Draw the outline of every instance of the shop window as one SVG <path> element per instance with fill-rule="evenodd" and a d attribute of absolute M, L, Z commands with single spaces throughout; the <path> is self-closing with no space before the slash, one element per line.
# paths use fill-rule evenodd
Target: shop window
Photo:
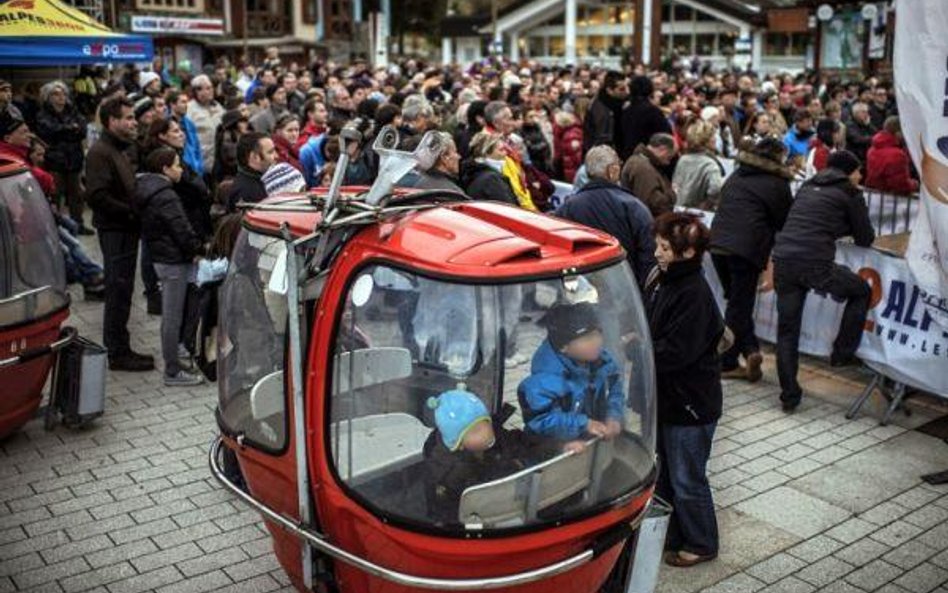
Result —
<path fill-rule="evenodd" d="M 301 7 L 302 9 L 302 19 L 305 24 L 316 24 L 318 20 L 318 9 L 317 2 L 321 2 L 323 0 L 303 0 Z"/>
<path fill-rule="evenodd" d="M 693 20 L 695 11 L 691 8 L 687 6 L 676 4 L 674 10 L 674 21 L 689 21 Z"/>
<path fill-rule="evenodd" d="M 692 55 L 694 53 L 693 44 L 693 36 L 689 34 L 676 34 L 672 36 L 672 42 L 674 51 L 688 55 Z"/>
<path fill-rule="evenodd" d="M 697 55 L 704 56 L 714 55 L 715 38 L 717 36 L 714 34 L 698 34 L 695 38 Z"/>

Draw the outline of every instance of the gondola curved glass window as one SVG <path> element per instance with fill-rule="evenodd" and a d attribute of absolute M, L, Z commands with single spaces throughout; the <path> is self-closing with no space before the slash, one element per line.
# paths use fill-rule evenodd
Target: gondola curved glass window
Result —
<path fill-rule="evenodd" d="M 654 468 L 654 375 L 648 331 L 635 282 L 626 262 L 600 270 L 521 283 L 475 284 L 436 279 L 385 265 L 372 265 L 358 272 L 350 287 L 335 339 L 329 443 L 336 475 L 354 497 L 377 514 L 419 528 L 458 532 L 520 528 L 565 520 L 600 510 L 650 482 Z"/>
<path fill-rule="evenodd" d="M 234 249 L 226 278 L 219 292 L 221 316 L 218 332 L 219 417 L 229 433 L 243 437 L 244 442 L 265 450 L 278 451 L 286 446 L 286 399 L 283 377 L 287 308 L 282 279 L 285 268 L 285 243 L 280 239 L 243 229 Z"/>
<path fill-rule="evenodd" d="M 0 179 L 0 327 L 24 323 L 41 318 L 68 305 L 64 258 L 57 227 L 44 194 L 32 175 L 24 172 Z"/>

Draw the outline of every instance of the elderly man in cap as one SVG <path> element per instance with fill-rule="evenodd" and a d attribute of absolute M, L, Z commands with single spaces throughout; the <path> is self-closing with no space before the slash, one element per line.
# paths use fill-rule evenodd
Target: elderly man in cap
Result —
<path fill-rule="evenodd" d="M 203 156 L 205 172 L 213 170 L 214 158 L 215 134 L 225 110 L 214 98 L 214 91 L 212 83 L 208 76 L 203 74 L 194 77 L 190 82 L 194 100 L 189 103 L 186 115 L 193 122 L 197 132 Z"/>
<path fill-rule="evenodd" d="M 797 381 L 800 330 L 805 299 L 810 290 L 819 291 L 846 302 L 839 330 L 830 359 L 831 366 L 844 366 L 858 362 L 855 355 L 861 339 L 870 297 L 870 288 L 866 281 L 849 269 L 834 263 L 837 239 L 852 235 L 856 245 L 866 247 L 871 245 L 875 237 L 865 200 L 858 186 L 862 178 L 859 159 L 851 152 L 841 150 L 831 154 L 827 161 L 827 168 L 818 173 L 798 190 L 782 230 L 777 234 L 773 251 L 774 269 L 774 284 L 777 295 L 778 328 L 777 345 L 777 364 L 783 410 L 789 412 L 794 410 L 802 401 L 802 391 Z"/>

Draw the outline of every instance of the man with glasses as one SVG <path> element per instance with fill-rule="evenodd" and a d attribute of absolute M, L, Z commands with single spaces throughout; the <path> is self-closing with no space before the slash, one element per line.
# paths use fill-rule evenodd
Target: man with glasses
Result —
<path fill-rule="evenodd" d="M 220 124 L 225 110 L 214 98 L 214 88 L 210 78 L 203 74 L 193 78 L 191 84 L 194 100 L 189 103 L 186 114 L 189 119 L 194 123 L 202 151 L 205 171 L 212 171 L 214 164 L 215 133 Z"/>

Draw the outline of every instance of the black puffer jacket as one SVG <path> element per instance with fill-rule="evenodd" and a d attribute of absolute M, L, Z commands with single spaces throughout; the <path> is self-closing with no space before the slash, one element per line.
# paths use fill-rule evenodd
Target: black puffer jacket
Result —
<path fill-rule="evenodd" d="M 720 418 L 722 409 L 722 395 L 719 359 L 717 345 L 724 331 L 724 323 L 710 288 L 704 278 L 700 260 L 688 260 L 671 264 L 666 272 L 659 272 L 656 278 L 646 288 L 646 308 L 652 340 L 657 378 L 658 404 L 658 422 L 675 425 L 702 425 L 714 422 Z"/>
<path fill-rule="evenodd" d="M 469 196 L 475 200 L 485 200 L 502 202 L 515 206 L 520 205 L 508 182 L 498 171 L 485 164 L 474 161 L 469 161 L 463 165 L 461 175 L 461 185 Z"/>
<path fill-rule="evenodd" d="M 180 197 L 184 211 L 196 234 L 203 240 L 209 239 L 213 233 L 213 225 L 210 213 L 210 193 L 203 179 L 182 161 L 183 172 L 181 180 L 173 187 Z"/>
<path fill-rule="evenodd" d="M 556 442 L 536 437 L 518 430 L 507 430 L 494 421 L 495 445 L 481 454 L 465 451 L 450 451 L 444 444 L 437 429 L 431 433 L 424 447 L 424 476 L 426 497 L 429 511 L 440 525 L 459 524 L 459 503 L 464 490 L 472 486 L 508 476 L 551 457 L 556 454 Z"/>
<path fill-rule="evenodd" d="M 202 250 L 202 242 L 192 227 L 184 210 L 181 199 L 175 191 L 170 179 L 162 175 L 147 173 L 138 176 L 136 180 L 135 203 L 142 219 L 142 233 L 154 262 L 164 264 L 189 264 Z"/>
<path fill-rule="evenodd" d="M 773 255 L 774 260 L 799 260 L 821 262 L 831 262 L 835 259 L 836 240 L 843 237 L 852 236 L 857 246 L 869 247 L 875 238 L 866 203 L 861 191 L 851 183 L 850 178 L 838 169 L 827 168 L 817 174 L 799 189 L 782 231 L 777 234 Z"/>
<path fill-rule="evenodd" d="M 793 201 L 793 197 L 788 180 L 791 176 L 790 172 L 779 164 L 757 155 L 741 152 L 738 157 L 739 167 L 728 179 L 723 186 L 719 205 L 713 220 L 711 230 L 711 246 L 713 250 L 741 257 L 751 262 L 761 270 L 765 267 L 774 243 L 774 237 L 783 227 Z"/>
<path fill-rule="evenodd" d="M 58 113 L 47 103 L 38 113 L 36 122 L 37 128 L 35 133 L 48 145 L 45 164 L 47 169 L 54 172 L 77 172 L 82 169 L 84 157 L 82 147 L 82 143 L 86 135 L 86 120 L 72 104 L 67 104 L 63 111 Z"/>

